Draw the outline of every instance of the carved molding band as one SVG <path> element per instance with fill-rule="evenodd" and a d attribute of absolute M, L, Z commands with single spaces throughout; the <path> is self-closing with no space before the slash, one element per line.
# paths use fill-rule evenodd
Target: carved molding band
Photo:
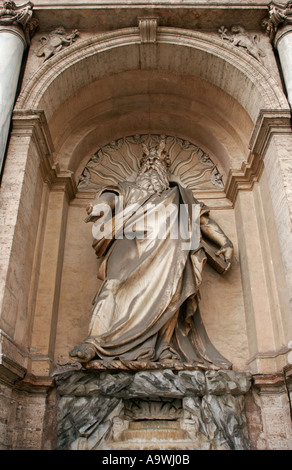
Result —
<path fill-rule="evenodd" d="M 13 112 L 11 136 L 16 138 L 23 137 L 29 137 L 34 144 L 39 157 L 40 169 L 44 182 L 46 182 L 51 189 L 57 191 L 65 191 L 71 201 L 75 196 L 77 191 L 74 175 L 70 170 L 60 169 L 59 165 L 54 156 L 54 148 L 49 128 L 43 110 L 16 110 Z"/>
<path fill-rule="evenodd" d="M 241 53 L 239 48 L 231 48 L 226 42 L 204 33 L 176 28 L 158 27 L 157 44 L 168 44 L 191 49 L 204 51 L 204 54 L 213 54 L 225 61 L 245 76 L 256 86 L 262 98 L 262 106 L 268 108 L 282 109 L 288 106 L 282 90 L 274 78 L 262 65 L 247 54 Z M 41 67 L 23 89 L 16 104 L 17 109 L 37 109 L 40 101 L 55 80 L 59 80 L 66 70 L 72 67 L 82 66 L 83 61 L 95 56 L 99 51 L 109 52 L 118 47 L 131 44 L 141 45 L 138 27 L 103 33 L 75 43 L 70 47 L 64 49 L 64 54 L 56 54 L 51 59 L 50 67 Z M 219 86 L 223 84 L 221 75 L 213 73 L 212 84 Z M 92 62 L 91 67 L 91 76 L 93 80 L 96 73 L 101 74 L 100 65 L 96 71 Z M 205 75 L 203 70 L 202 77 L 210 80 L 210 76 Z"/>

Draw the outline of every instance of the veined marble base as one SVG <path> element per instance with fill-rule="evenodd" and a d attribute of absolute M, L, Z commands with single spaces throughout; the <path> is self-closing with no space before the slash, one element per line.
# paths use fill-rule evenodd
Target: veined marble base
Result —
<path fill-rule="evenodd" d="M 0 107 L 1 111 L 0 116 L 0 172 L 2 167 L 10 126 L 12 112 L 14 105 L 19 76 L 25 44 L 24 38 L 17 27 L 6 27 L 0 26 L 0 100 Z"/>

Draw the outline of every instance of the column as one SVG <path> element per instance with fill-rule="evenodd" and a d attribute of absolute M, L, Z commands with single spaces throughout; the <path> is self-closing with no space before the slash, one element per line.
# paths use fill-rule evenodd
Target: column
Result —
<path fill-rule="evenodd" d="M 0 71 L 0 107 L 1 111 L 0 118 L 0 175 L 2 171 L 8 138 L 12 113 L 14 105 L 23 55 L 29 41 L 29 36 L 28 32 L 33 30 L 31 23 L 33 3 L 29 2 L 25 5 L 19 7 L 12 1 L 4 1 L 2 9 L 0 11 L 0 62 L 1 66 Z"/>
<path fill-rule="evenodd" d="M 288 100 L 291 107 L 292 107 L 292 2 L 290 1 L 284 6 L 272 2 L 269 6 L 269 18 L 265 19 L 263 23 L 273 45 L 278 52 L 282 74 L 285 84 Z"/>

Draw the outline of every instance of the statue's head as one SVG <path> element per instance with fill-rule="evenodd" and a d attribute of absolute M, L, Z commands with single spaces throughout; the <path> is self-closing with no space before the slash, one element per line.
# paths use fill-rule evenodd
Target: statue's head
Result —
<path fill-rule="evenodd" d="M 157 166 L 165 168 L 167 172 L 170 164 L 168 156 L 165 151 L 165 141 L 161 140 L 157 146 L 151 146 L 147 147 L 144 143 L 143 145 L 142 143 L 143 155 L 140 161 L 140 167 L 145 169 Z"/>
<path fill-rule="evenodd" d="M 140 167 L 136 181 L 137 184 L 145 189 L 152 192 L 156 192 L 160 193 L 169 187 L 168 172 L 170 164 L 169 159 L 165 151 L 165 141 L 163 140 L 156 146 L 150 146 L 148 147 L 142 143 L 143 153 L 142 157 L 140 161 Z"/>

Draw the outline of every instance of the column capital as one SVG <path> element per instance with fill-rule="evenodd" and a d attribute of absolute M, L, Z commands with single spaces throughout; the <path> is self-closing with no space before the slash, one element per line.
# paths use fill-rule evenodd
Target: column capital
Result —
<path fill-rule="evenodd" d="M 280 37 L 288 32 L 292 31 L 292 1 L 288 1 L 285 5 L 277 3 L 272 1 L 268 6 L 269 10 L 269 16 L 263 19 L 262 25 L 270 39 L 271 43 L 275 45 L 275 47 Z"/>
<path fill-rule="evenodd" d="M 30 45 L 30 40 L 36 30 L 38 26 L 38 22 L 33 16 L 33 3 L 29 1 L 27 3 L 17 6 L 15 2 L 10 0 L 2 1 L 2 7 L 0 10 L 0 28 L 2 31 L 7 29 L 7 31 L 15 29 L 16 30 L 20 30 L 24 35 L 27 45 Z"/>

